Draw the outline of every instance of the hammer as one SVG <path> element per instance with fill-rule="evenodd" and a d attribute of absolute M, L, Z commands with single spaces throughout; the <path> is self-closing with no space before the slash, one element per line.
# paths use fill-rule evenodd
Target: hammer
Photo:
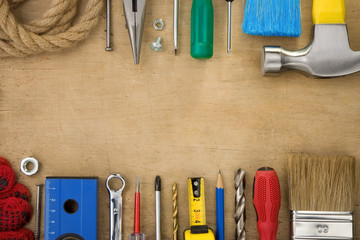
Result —
<path fill-rule="evenodd" d="M 345 5 L 344 0 L 313 0 L 313 41 L 306 47 L 300 50 L 294 51 L 288 50 L 278 46 L 264 46 L 261 65 L 263 74 L 280 72 L 282 68 L 287 69 L 296 69 L 312 76 L 325 78 L 342 76 L 354 73 L 360 70 L 360 51 L 356 52 L 350 49 L 347 28 L 345 21 Z"/>

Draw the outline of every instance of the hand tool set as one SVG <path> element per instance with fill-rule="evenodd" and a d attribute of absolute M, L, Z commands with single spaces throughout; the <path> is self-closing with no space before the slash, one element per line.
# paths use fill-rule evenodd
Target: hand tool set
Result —
<path fill-rule="evenodd" d="M 347 28 L 345 22 L 345 5 L 344 0 L 313 0 L 313 26 L 314 37 L 312 42 L 306 47 L 297 51 L 287 50 L 278 46 L 264 46 L 263 51 L 261 65 L 263 75 L 270 73 L 276 73 L 286 69 L 295 69 L 315 77 L 338 77 L 354 73 L 360 70 L 360 52 L 356 52 L 350 49 Z M 103 6 L 103 1 L 97 0 L 89 0 L 85 13 L 77 24 L 71 23 L 75 17 L 75 1 L 64 0 L 65 7 L 60 10 L 55 3 L 44 15 L 42 19 L 25 24 L 18 23 L 12 14 L 10 5 L 17 5 L 15 0 L 9 0 L 2 3 L 1 19 L 6 19 L 0 26 L 3 32 L 0 37 L 0 57 L 16 56 L 21 57 L 46 51 L 52 52 L 64 48 L 71 47 L 77 42 L 86 38 L 97 23 Z M 298 37 L 301 35 L 301 25 L 300 0 L 246 0 L 242 28 L 245 33 L 254 35 Z M 190 55 L 197 59 L 207 59 L 213 57 L 214 33 L 214 8 L 211 0 L 193 0 L 191 10 L 190 45 Z M 146 0 L 123 0 L 123 9 L 135 64 L 140 64 L 140 54 L 145 18 Z M 173 7 L 173 35 L 175 55 L 177 55 L 179 44 L 179 0 L 174 0 Z M 111 36 L 111 0 L 106 0 L 106 51 L 112 51 Z M 233 0 L 227 0 L 227 52 L 231 53 L 231 5 Z M 158 51 L 163 48 L 159 38 L 150 45 L 153 50 Z M 156 30 L 162 30 L 164 22 L 159 18 L 161 27 L 155 27 Z M 67 13 L 71 11 L 71 16 Z"/>
<path fill-rule="evenodd" d="M 342 76 L 356 72 L 360 70 L 360 52 L 355 52 L 350 49 L 345 21 L 345 15 L 344 0 L 313 0 L 314 40 L 306 47 L 298 51 L 291 51 L 275 46 L 264 46 L 261 64 L 263 74 L 279 72 L 284 69 L 297 69 L 315 77 L 335 77 Z M 245 33 L 254 35 L 298 37 L 301 35 L 301 27 L 300 0 L 283 0 L 277 1 L 247 0 L 245 6 L 244 17 L 242 28 Z M 193 58 L 200 59 L 207 59 L 212 57 L 214 40 L 214 11 L 212 0 L 193 0 L 191 10 L 191 28 L 190 53 Z M 141 43 L 144 22 L 145 0 L 139 0 L 139 4 L 134 1 L 124 1 L 124 10 L 132 46 L 135 64 L 139 63 Z M 174 0 L 174 43 L 175 55 L 177 54 L 178 44 L 179 0 Z M 227 16 L 227 53 L 231 52 L 231 0 L 227 0 L 228 4 Z M 150 45 L 153 50 L 158 51 L 162 49 L 160 37 Z"/>
<path fill-rule="evenodd" d="M 327 156 L 303 154 L 290 154 L 288 160 L 290 208 L 291 218 L 289 222 L 291 228 L 290 239 L 338 239 L 349 240 L 354 239 L 355 169 L 355 158 L 347 156 Z M 45 201 L 44 240 L 95 240 L 99 237 L 97 233 L 98 185 L 98 177 L 46 177 L 45 184 Z M 30 220 L 32 213 L 30 203 L 30 193 L 24 185 L 15 182 L 15 173 L 6 159 L 0 157 L 0 240 L 27 240 L 40 239 L 40 190 L 41 184 L 37 184 L 36 215 L 36 222 L 35 233 L 22 227 Z M 224 184 L 221 171 L 219 169 L 216 190 L 216 232 L 206 224 L 205 193 L 205 179 L 201 177 L 187 179 L 188 187 L 189 216 L 190 226 L 184 233 L 183 240 L 225 240 L 225 211 Z M 257 219 L 257 227 L 260 240 L 276 240 L 278 226 L 278 216 L 281 203 L 280 184 L 276 171 L 269 167 L 261 167 L 256 172 L 253 184 L 253 203 Z M 125 179 L 119 174 L 112 174 L 105 180 L 105 185 L 109 193 L 110 225 L 109 239 L 114 240 L 122 240 L 122 195 L 125 188 Z M 242 168 L 235 172 L 234 180 L 235 190 L 235 211 L 234 218 L 236 223 L 235 240 L 246 240 L 245 224 L 246 220 L 245 201 L 245 172 Z M 136 182 L 134 204 L 134 232 L 128 236 L 128 240 L 145 240 L 145 234 L 140 232 L 140 176 L 136 175 Z M 161 240 L 162 236 L 161 207 L 161 176 L 155 176 L 155 235 L 157 240 Z M 177 185 L 175 182 L 172 186 L 172 201 L 173 239 L 178 240 L 178 192 Z M 112 189 L 110 182 L 117 178 L 121 183 L 120 189 Z"/>

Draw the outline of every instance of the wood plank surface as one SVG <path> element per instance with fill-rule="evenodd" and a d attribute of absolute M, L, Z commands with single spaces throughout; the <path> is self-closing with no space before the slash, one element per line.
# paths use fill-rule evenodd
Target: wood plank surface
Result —
<path fill-rule="evenodd" d="M 29 57 L 0 59 L 0 155 L 8 158 L 15 170 L 18 180 L 30 188 L 32 195 L 32 205 L 35 206 L 35 183 L 44 183 L 46 176 L 99 176 L 99 196 L 98 239 L 109 239 L 109 197 L 104 183 L 110 173 L 119 173 L 127 180 L 124 195 L 123 238 L 131 233 L 133 226 L 133 202 L 136 174 L 141 175 L 142 230 L 150 240 L 155 238 L 154 180 L 156 175 L 161 175 L 163 183 L 162 198 L 163 240 L 172 239 L 172 221 L 171 188 L 173 181 L 179 184 L 179 239 L 188 226 L 187 177 L 205 176 L 207 219 L 208 225 L 215 229 L 215 187 L 218 169 L 222 170 L 224 179 L 226 210 L 226 239 L 234 239 L 235 225 L 233 218 L 235 190 L 233 184 L 234 173 L 239 166 L 246 171 L 247 228 L 247 239 L 257 239 L 256 216 L 251 203 L 253 177 L 257 168 L 267 165 L 276 168 L 281 184 L 282 202 L 279 219 L 278 239 L 289 239 L 289 219 L 286 162 L 287 154 L 291 152 L 303 152 L 327 154 L 342 153 L 360 158 L 360 73 L 336 79 L 315 79 L 306 77 L 296 72 L 288 72 L 276 77 L 262 77 L 259 71 L 261 46 L 275 44 L 291 49 L 299 49 L 311 42 L 311 0 L 302 0 L 302 36 L 298 38 L 271 38 L 248 36 L 241 32 L 243 0 L 233 1 L 233 19 L 232 51 L 229 56 L 226 51 L 226 4 L 224 0 L 214 1 L 215 19 L 214 56 L 209 60 L 201 61 L 190 58 L 190 17 L 191 1 L 180 0 L 180 20 L 179 55 L 174 57 L 172 26 L 172 0 L 148 0 L 141 54 L 140 65 L 134 65 L 121 0 L 112 1 L 113 11 L 113 52 L 105 52 L 105 10 L 99 25 L 87 39 L 71 49 Z M 346 0 L 347 20 L 351 45 L 354 50 L 360 50 L 360 30 L 358 23 L 360 4 L 355 0 Z M 47 0 L 27 1 L 17 12 L 17 16 L 25 22 L 40 16 L 50 6 Z M 19 171 L 20 159 L 34 155 L 40 162 L 39 174 L 29 177 Z M 158 36 L 163 37 L 163 52 L 153 52 L 148 45 Z M 165 30 L 155 31 L 151 22 L 160 17 L 165 21 Z M 356 210 L 359 210 L 360 197 L 357 190 Z M 33 218 L 27 227 L 33 230 L 35 222 Z M 360 224 L 357 220 L 357 237 L 360 232 Z"/>

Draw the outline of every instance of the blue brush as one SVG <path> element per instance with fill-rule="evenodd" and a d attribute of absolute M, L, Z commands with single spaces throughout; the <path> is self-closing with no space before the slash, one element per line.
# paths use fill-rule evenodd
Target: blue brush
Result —
<path fill-rule="evenodd" d="M 245 7 L 243 24 L 242 26 L 244 33 L 252 35 L 271 36 L 275 36 L 298 37 L 301 35 L 301 17 L 300 0 L 247 0 Z"/>

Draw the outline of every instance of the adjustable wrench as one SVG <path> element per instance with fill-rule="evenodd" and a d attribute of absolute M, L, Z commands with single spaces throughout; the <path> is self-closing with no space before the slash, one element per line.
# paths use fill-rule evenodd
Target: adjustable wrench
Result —
<path fill-rule="evenodd" d="M 107 178 L 106 182 L 106 186 L 108 190 L 110 199 L 110 240 L 121 240 L 122 238 L 122 192 L 125 187 L 125 181 L 121 176 L 120 174 L 112 174 Z M 117 178 L 121 180 L 122 182 L 122 187 L 118 190 L 117 191 L 110 189 L 109 185 L 109 181 L 113 178 Z"/>

